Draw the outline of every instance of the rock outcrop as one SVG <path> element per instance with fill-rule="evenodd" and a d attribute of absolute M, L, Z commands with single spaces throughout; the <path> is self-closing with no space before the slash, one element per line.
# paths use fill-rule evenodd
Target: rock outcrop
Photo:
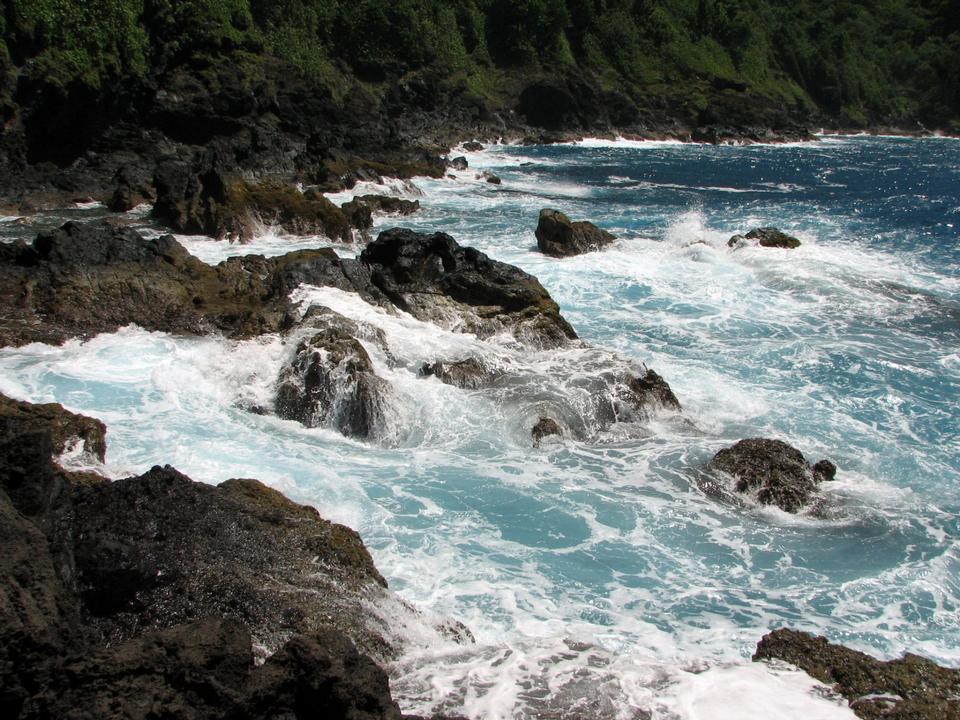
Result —
<path fill-rule="evenodd" d="M 563 212 L 551 209 L 542 209 L 540 213 L 537 227 L 535 232 L 539 249 L 542 253 L 555 257 L 569 257 L 600 249 L 612 243 L 615 238 L 608 232 L 587 221 L 572 222 Z"/>
<path fill-rule="evenodd" d="M 536 278 L 513 266 L 493 260 L 474 248 L 462 247 L 445 232 L 426 235 L 403 229 L 386 230 L 361 253 L 360 261 L 369 268 L 371 284 L 397 307 L 422 320 L 430 321 L 447 328 L 474 333 L 483 338 L 509 331 L 522 341 L 541 347 L 559 347 L 576 338 L 574 330 L 560 314 L 558 306 Z"/>
<path fill-rule="evenodd" d="M 395 652 L 384 626 L 367 608 L 387 597 L 386 584 L 356 532 L 321 518 L 314 508 L 296 504 L 255 480 L 230 480 L 216 487 L 192 481 L 171 468 L 156 467 L 142 476 L 115 481 L 81 482 L 52 463 L 55 447 L 85 439 L 96 445 L 101 424 L 51 405 L 38 406 L 2 399 L 0 422 L 0 650 L 0 713 L 6 718 L 184 717 L 311 718 L 319 716 L 399 720 L 400 712 L 391 698 L 386 675 L 371 657 L 384 660 Z"/>
<path fill-rule="evenodd" d="M 435 377 L 446 384 L 466 389 L 478 389 L 487 385 L 494 381 L 500 374 L 476 358 L 468 358 L 463 360 L 452 362 L 441 361 L 425 364 L 420 369 L 419 374 L 424 377 Z"/>
<path fill-rule="evenodd" d="M 727 243 L 729 247 L 734 248 L 752 245 L 758 245 L 762 247 L 788 249 L 793 249 L 800 247 L 801 243 L 799 239 L 789 235 L 774 227 L 755 228 L 744 235 L 734 235 Z"/>
<path fill-rule="evenodd" d="M 0 244 L 0 346 L 19 345 L 35 341 L 59 343 L 70 337 L 88 337 L 134 323 L 147 329 L 182 334 L 204 334 L 216 330 L 234 337 L 247 337 L 284 328 L 292 310 L 288 294 L 302 282 L 354 290 L 356 285 L 347 276 L 359 272 L 356 261 L 340 261 L 332 250 L 303 250 L 272 259 L 256 255 L 232 258 L 212 267 L 190 255 L 171 235 L 147 240 L 131 229 L 117 228 L 105 222 L 85 224 L 71 222 L 56 230 L 40 234 L 32 244 Z"/>
<path fill-rule="evenodd" d="M 780 440 L 753 438 L 739 441 L 734 446 L 719 451 L 708 465 L 708 470 L 726 473 L 735 479 L 734 489 L 739 493 L 751 495 L 762 505 L 774 504 L 787 512 L 796 513 L 818 498 L 818 487 L 821 482 L 833 479 L 837 468 L 830 462 L 823 459 L 812 468 L 799 450 Z"/>
<path fill-rule="evenodd" d="M 782 660 L 798 667 L 835 690 L 848 700 L 850 708 L 858 717 L 870 720 L 956 720 L 960 717 L 960 670 L 942 667 L 928 659 L 909 653 L 898 659 L 884 662 L 858 651 L 828 642 L 825 638 L 789 629 L 779 629 L 764 636 L 758 644 L 753 660 Z"/>
<path fill-rule="evenodd" d="M 531 431 L 531 435 L 533 439 L 535 448 L 539 446 L 544 438 L 552 436 L 562 436 L 562 430 L 560 426 L 554 419 L 547 417 L 541 417 L 535 424 Z"/>
<path fill-rule="evenodd" d="M 311 312 L 299 330 L 309 329 L 308 335 L 298 342 L 291 362 L 281 371 L 275 402 L 276 415 L 298 421 L 308 427 L 329 427 L 351 437 L 373 439 L 387 435 L 390 414 L 389 386 L 376 373 L 369 355 L 359 340 L 360 328 L 346 318 L 328 310 L 324 313 Z M 385 345 L 384 339 L 380 336 L 375 339 Z"/>

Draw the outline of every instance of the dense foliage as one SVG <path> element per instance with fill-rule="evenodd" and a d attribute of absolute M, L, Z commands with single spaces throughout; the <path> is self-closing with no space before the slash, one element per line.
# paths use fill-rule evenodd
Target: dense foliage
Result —
<path fill-rule="evenodd" d="M 960 2 L 950 0 L 582 0 L 2 0 L 1 55 L 9 98 L 15 76 L 99 88 L 124 77 L 158 75 L 178 63 L 224 54 L 271 55 L 334 87 L 346 77 L 374 85 L 430 68 L 494 102 L 512 78 L 556 73 L 572 67 L 590 70 L 604 86 L 634 98 L 679 97 L 693 108 L 707 103 L 703 88 L 743 90 L 799 108 L 818 108 L 853 125 L 882 119 L 902 123 L 918 120 L 960 129 Z"/>

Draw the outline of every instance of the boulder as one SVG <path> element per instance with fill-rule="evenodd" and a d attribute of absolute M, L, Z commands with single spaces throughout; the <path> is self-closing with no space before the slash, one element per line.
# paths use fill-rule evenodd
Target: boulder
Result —
<path fill-rule="evenodd" d="M 474 152 L 483 151 L 484 147 L 480 142 L 476 141 L 466 141 L 462 146 L 465 151 Z"/>
<path fill-rule="evenodd" d="M 728 246 L 734 248 L 754 244 L 765 247 L 788 249 L 794 249 L 801 246 L 800 240 L 773 227 L 756 228 L 743 235 L 735 235 L 727 242 Z"/>
<path fill-rule="evenodd" d="M 859 717 L 869 720 L 942 720 L 960 718 L 960 670 L 943 667 L 926 658 L 910 653 L 892 661 L 881 661 L 864 653 L 829 642 L 826 638 L 790 629 L 778 629 L 764 636 L 758 644 L 753 660 L 780 660 L 796 666 L 818 680 L 828 685 L 848 700 L 851 710 Z"/>
<path fill-rule="evenodd" d="M 81 444 L 84 452 L 100 462 L 104 461 L 106 449 L 106 427 L 102 422 L 96 419 L 70 412 L 57 403 L 38 404 L 16 401 L 0 394 L 0 437 L 4 436 L 3 423 L 9 418 L 15 418 L 21 428 L 34 432 L 50 431 L 53 452 L 58 455 L 63 453 L 77 444 Z"/>
<path fill-rule="evenodd" d="M 540 211 L 538 224 L 535 232 L 539 249 L 542 253 L 555 257 L 568 257 L 600 249 L 612 243 L 615 238 L 612 234 L 599 228 L 587 221 L 572 222 L 564 213 L 551 209 L 544 209 Z"/>
<path fill-rule="evenodd" d="M 619 402 L 633 408 L 662 409 L 680 411 L 682 406 L 667 382 L 658 373 L 648 368 L 643 375 L 631 376 L 626 378 L 625 388 L 618 395 Z"/>
<path fill-rule="evenodd" d="M 389 385 L 376 375 L 371 359 L 361 343 L 341 326 L 329 324 L 324 328 L 299 342 L 292 362 L 281 371 L 275 402 L 276 413 L 279 417 L 295 420 L 309 427 L 329 427 L 351 437 L 374 439 L 385 435 L 389 420 Z"/>
<path fill-rule="evenodd" d="M 562 431 L 560 425 L 553 419 L 546 417 L 541 417 L 534 426 L 531 431 L 531 435 L 534 441 L 534 446 L 539 446 L 545 437 L 554 436 L 562 436 Z"/>
<path fill-rule="evenodd" d="M 576 338 L 574 330 L 560 314 L 558 306 L 534 277 L 513 266 L 493 260 L 474 248 L 462 247 L 449 235 L 442 233 L 426 235 L 403 229 L 386 230 L 360 254 L 360 260 L 369 270 L 371 284 L 397 307 L 421 320 L 434 322 L 444 327 L 474 333 L 483 338 L 507 331 L 526 343 L 541 347 L 559 347 Z"/>
<path fill-rule="evenodd" d="M 143 203 L 152 202 L 155 196 L 149 172 L 143 166 L 133 165 L 124 165 L 117 170 L 113 178 L 114 190 L 106 205 L 110 211 L 119 213 L 126 212 Z"/>
<path fill-rule="evenodd" d="M 495 174 L 489 171 L 484 171 L 475 177 L 483 180 L 491 184 L 498 185 L 502 184 L 501 178 Z"/>
<path fill-rule="evenodd" d="M 434 363 L 424 364 L 419 371 L 420 375 L 426 377 L 435 377 L 446 384 L 466 389 L 478 389 L 491 383 L 498 375 L 477 358 L 468 358 L 460 361 L 452 362 L 439 361 Z"/>
<path fill-rule="evenodd" d="M 753 438 L 739 441 L 734 446 L 719 451 L 708 465 L 708 470 L 726 473 L 735 479 L 734 489 L 739 493 L 752 495 L 762 505 L 773 504 L 790 513 L 798 512 L 817 498 L 819 483 L 832 479 L 836 469 L 830 461 L 820 461 L 813 469 L 799 450 L 780 440 Z"/>
<path fill-rule="evenodd" d="M 461 171 L 467 170 L 469 166 L 468 162 L 466 158 L 462 156 L 459 156 L 449 161 L 448 167 Z"/>

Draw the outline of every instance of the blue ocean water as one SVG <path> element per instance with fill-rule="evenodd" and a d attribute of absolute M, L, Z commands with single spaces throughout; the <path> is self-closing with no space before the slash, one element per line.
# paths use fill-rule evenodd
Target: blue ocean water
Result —
<path fill-rule="evenodd" d="M 734 687 L 781 703 L 784 717 L 847 717 L 847 711 L 803 692 L 795 707 L 781 684 L 796 680 L 748 664 L 755 643 L 767 629 L 789 624 L 888 658 L 909 649 L 960 666 L 960 148 L 954 139 L 827 138 L 813 144 L 716 146 L 598 141 L 541 147 L 497 146 L 467 155 L 471 167 L 457 177 L 392 185 L 393 192 L 418 197 L 424 210 L 409 218 L 381 218 L 377 225 L 442 231 L 539 277 L 583 339 L 594 347 L 537 353 L 504 339 L 485 342 L 373 308 L 351 295 L 330 289 L 301 288 L 300 296 L 382 328 L 393 357 L 369 348 L 379 372 L 393 387 L 392 431 L 371 445 L 247 412 L 248 405 L 270 403 L 278 368 L 292 349 L 276 336 L 240 343 L 214 338 L 175 338 L 134 328 L 58 348 L 37 345 L 0 352 L 0 391 L 34 401 L 54 400 L 104 420 L 110 428 L 107 471 L 116 476 L 168 462 L 201 481 L 256 476 L 360 531 L 392 588 L 426 613 L 459 618 L 479 641 L 470 649 L 438 642 L 405 625 L 412 649 L 392 667 L 393 688 L 407 711 L 443 710 L 475 717 L 520 717 L 545 712 L 624 718 L 643 708 L 657 717 L 722 717 Z M 833 512 L 828 519 L 729 505 L 703 494 L 697 471 L 720 448 L 755 435 L 786 439 L 813 460 L 829 456 L 840 470 L 827 490 Z M 587 380 L 600 366 L 645 362 L 668 380 L 683 405 L 682 417 L 660 416 L 640 427 L 599 428 L 589 414 Z M 611 230 L 619 240 L 604 251 L 560 261 L 537 254 L 533 232 L 542 207 L 553 207 Z M 422 362 L 482 355 L 515 374 L 518 381 L 497 391 L 464 391 L 416 376 Z M 210 261 L 253 250 L 272 254 L 325 242 L 266 233 L 250 247 L 183 238 L 190 251 Z M 772 224 L 802 239 L 799 250 L 726 247 L 730 235 Z M 563 416 L 576 437 L 533 449 L 529 429 L 545 410 Z M 60 222 L 62 213 L 26 223 L 5 219 L 4 235 L 29 237 L 38 224 Z M 752 717 L 740 692 L 731 717 Z M 496 187 L 475 176 L 486 169 L 504 181 Z"/>

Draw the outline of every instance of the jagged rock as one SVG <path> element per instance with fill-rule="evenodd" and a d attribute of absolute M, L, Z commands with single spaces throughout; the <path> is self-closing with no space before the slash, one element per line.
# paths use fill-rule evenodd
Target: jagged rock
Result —
<path fill-rule="evenodd" d="M 352 225 L 361 230 L 369 230 L 373 224 L 373 213 L 378 213 L 405 216 L 413 214 L 421 208 L 418 200 L 409 200 L 389 196 L 368 194 L 356 197 L 352 200 L 345 203 L 340 207 L 350 220 Z"/>
<path fill-rule="evenodd" d="M 752 229 L 745 235 L 736 235 L 730 238 L 727 244 L 732 248 L 753 244 L 747 241 L 756 241 L 755 243 L 762 247 L 793 249 L 801 245 L 800 240 L 783 232 L 776 228 L 770 227 Z"/>
<path fill-rule="evenodd" d="M 370 357 L 360 342 L 341 325 L 329 323 L 323 329 L 300 342 L 291 363 L 281 371 L 275 403 L 276 412 L 279 417 L 295 420 L 309 427 L 329 427 L 349 436 L 370 439 L 383 436 L 388 426 L 388 401 L 389 387 L 385 381 L 376 375 Z"/>
<path fill-rule="evenodd" d="M 312 190 L 303 193 L 294 186 L 278 181 L 266 180 L 251 182 L 235 177 L 207 163 L 192 165 L 181 162 L 168 162 L 158 168 L 154 180 L 157 196 L 153 211 L 154 218 L 177 232 L 204 235 L 220 239 L 250 241 L 262 225 L 275 225 L 290 233 L 300 235 L 320 234 L 344 242 L 352 242 L 352 230 L 349 216 L 319 192 Z"/>
<path fill-rule="evenodd" d="M 478 389 L 488 384 L 498 375 L 477 358 L 468 358 L 464 360 L 453 362 L 445 362 L 441 361 L 424 364 L 421 368 L 419 374 L 425 377 L 435 377 L 446 384 L 466 389 Z"/>
<path fill-rule="evenodd" d="M 469 166 L 468 162 L 466 158 L 462 156 L 459 156 L 449 161 L 448 167 L 461 171 L 467 170 Z"/>
<path fill-rule="evenodd" d="M 642 414 L 654 410 L 664 409 L 677 411 L 681 410 L 681 405 L 667 382 L 658 373 L 648 368 L 643 376 L 627 376 L 623 384 L 619 386 L 615 398 L 616 411 L 618 419 L 634 419 L 638 413 Z"/>
<path fill-rule="evenodd" d="M 114 176 L 114 191 L 107 203 L 107 208 L 113 212 L 126 212 L 143 203 L 150 202 L 154 199 L 154 193 L 149 172 L 140 165 L 125 165 L 118 169 Z"/>
<path fill-rule="evenodd" d="M 100 462 L 104 461 L 106 449 L 106 427 L 102 422 L 96 419 L 70 412 L 57 403 L 35 404 L 13 400 L 0 394 L 0 429 L 4 420 L 8 418 L 16 418 L 22 428 L 35 432 L 42 431 L 50 431 L 54 453 L 61 454 L 78 442 L 82 443 L 84 451 Z"/>
<path fill-rule="evenodd" d="M 489 171 L 484 171 L 478 175 L 477 174 L 477 179 L 482 179 L 491 184 L 498 185 L 502 184 L 501 178 L 495 174 Z"/>
<path fill-rule="evenodd" d="M 374 290 L 366 280 L 364 268 L 354 261 L 341 261 L 331 249 L 299 251 L 275 258 L 256 256 L 235 257 L 211 267 L 192 256 L 170 235 L 146 241 L 133 230 L 114 227 L 106 223 L 68 223 L 58 230 L 41 233 L 32 244 L 0 244 L 0 331 L 0 345 L 19 345 L 36 341 L 58 343 L 71 336 L 90 337 L 134 322 L 145 329 L 185 334 L 202 334 L 217 330 L 239 338 L 283 329 L 292 310 L 288 294 L 301 283 L 335 286 L 345 290 L 357 289 L 369 299 Z"/>
<path fill-rule="evenodd" d="M 359 260 L 369 268 L 371 284 L 396 306 L 420 319 L 486 337 L 508 330 L 521 340 L 543 347 L 557 347 L 577 338 L 575 332 L 560 314 L 558 306 L 536 279 L 516 267 L 492 260 L 476 249 L 462 247 L 451 237 L 443 233 L 425 235 L 402 229 L 386 230 L 362 252 Z"/>
<path fill-rule="evenodd" d="M 483 151 L 484 147 L 480 142 L 476 141 L 468 141 L 462 144 L 465 151 L 474 152 Z"/>
<path fill-rule="evenodd" d="M 725 472 L 737 480 L 734 487 L 737 492 L 753 494 L 760 504 L 773 504 L 788 512 L 795 513 L 811 503 L 817 496 L 819 483 L 833 478 L 836 468 L 828 461 L 820 461 L 813 469 L 799 450 L 782 441 L 762 438 L 740 440 L 734 446 L 719 451 L 708 465 L 708 470 Z"/>
<path fill-rule="evenodd" d="M 823 683 L 830 685 L 848 700 L 850 707 L 857 716 L 869 720 L 960 720 L 960 670 L 940 666 L 928 659 L 909 653 L 892 661 L 880 661 L 864 653 L 828 642 L 826 638 L 790 629 L 779 629 L 764 636 L 758 644 L 753 661 L 778 659 L 796 666 Z"/>
<path fill-rule="evenodd" d="M 544 209 L 540 211 L 538 224 L 535 232 L 539 248 L 542 253 L 555 257 L 568 257 L 600 249 L 612 243 L 615 238 L 612 234 L 599 228 L 587 221 L 572 222 L 564 213 L 551 209 Z"/>
<path fill-rule="evenodd" d="M 545 437 L 552 436 L 562 436 L 562 430 L 558 423 L 553 419 L 545 417 L 541 417 L 531 430 L 531 435 L 534 441 L 534 446 L 539 446 L 541 442 Z"/>

